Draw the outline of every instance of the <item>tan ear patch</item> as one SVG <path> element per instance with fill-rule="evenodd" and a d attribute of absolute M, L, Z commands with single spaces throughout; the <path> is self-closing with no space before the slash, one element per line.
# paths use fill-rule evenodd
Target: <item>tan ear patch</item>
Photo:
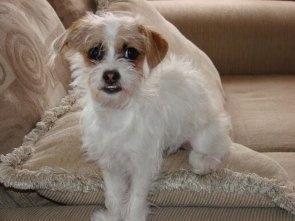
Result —
<path fill-rule="evenodd" d="M 68 32 L 69 31 L 65 31 L 62 35 L 57 38 L 53 43 L 53 49 L 54 51 L 59 53 L 62 52 L 62 51 L 67 44 Z"/>
<path fill-rule="evenodd" d="M 147 40 L 146 40 L 145 44 L 146 48 L 146 52 L 147 60 L 148 64 L 151 69 L 155 67 L 163 60 L 167 53 L 168 49 L 168 42 L 158 33 L 144 26 L 140 26 L 140 31 L 145 35 Z"/>

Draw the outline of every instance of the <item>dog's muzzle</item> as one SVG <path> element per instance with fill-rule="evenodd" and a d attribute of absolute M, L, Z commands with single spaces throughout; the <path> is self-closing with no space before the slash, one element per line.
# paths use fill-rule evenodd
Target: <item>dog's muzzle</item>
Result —
<path fill-rule="evenodd" d="M 120 73 L 116 70 L 108 70 L 104 72 L 102 77 L 105 83 L 105 86 L 101 89 L 105 92 L 109 94 L 113 94 L 118 92 L 122 90 L 122 88 L 119 82 L 120 78 L 121 78 Z"/>

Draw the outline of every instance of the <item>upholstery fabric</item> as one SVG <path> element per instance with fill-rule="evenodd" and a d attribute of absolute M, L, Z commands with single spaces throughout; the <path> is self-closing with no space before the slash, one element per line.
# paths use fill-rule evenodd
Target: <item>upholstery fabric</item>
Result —
<path fill-rule="evenodd" d="M 45 0 L 36 1 L 30 0 L 20 0 L 18 1 L 4 0 L 0 2 L 0 46 L 1 50 L 0 57 L 0 135 L 1 153 L 6 153 L 20 145 L 23 137 L 34 125 L 45 109 L 52 107 L 58 104 L 61 98 L 65 95 L 69 78 L 68 70 L 62 61 L 58 61 L 54 69 L 51 69 L 47 63 L 47 57 L 51 43 L 64 29 L 54 11 Z"/>
<path fill-rule="evenodd" d="M 295 73 L 295 63 L 293 58 L 295 57 L 295 19 L 295 5 L 293 1 L 216 1 L 151 1 L 151 4 L 157 8 L 163 16 L 175 25 L 183 34 L 200 48 L 210 57 L 221 74 L 286 74 Z"/>
<path fill-rule="evenodd" d="M 90 12 L 94 12 L 95 10 L 95 6 L 94 1 L 90 0 L 61 0 L 63 1 L 57 0 L 48 0 L 48 1 L 52 6 L 58 15 L 65 28 L 69 27 L 70 24 L 74 21 L 78 19 L 82 16 L 88 11 Z"/>
<path fill-rule="evenodd" d="M 278 208 L 241 208 L 197 207 L 166 207 L 164 208 L 161 207 L 150 210 L 152 211 L 148 218 L 148 221 L 217 221 L 215 220 L 222 221 L 234 220 L 243 221 L 286 221 L 294 221 L 294 217 L 283 210 Z M 101 208 L 97 206 L 60 206 L 58 207 L 25 208 L 20 208 L 0 209 L 0 220 L 11 221 L 63 221 L 67 220 L 76 221 L 85 221 L 90 220 L 91 215 L 97 210 Z"/>
<path fill-rule="evenodd" d="M 295 161 L 294 163 L 295 156 L 295 152 L 265 152 L 267 153 L 262 153 L 265 155 L 279 163 L 284 169 L 288 174 L 291 181 L 291 182 L 295 183 Z"/>
<path fill-rule="evenodd" d="M 294 116 L 295 110 L 295 102 L 294 98 L 295 90 L 295 75 L 249 75 L 245 76 L 241 75 L 223 76 L 222 81 L 226 96 L 226 108 L 232 117 L 233 129 L 233 137 L 234 141 L 247 146 L 258 151 L 263 152 L 280 151 L 278 152 L 295 151 L 295 120 Z"/>
<path fill-rule="evenodd" d="M 90 220 L 91 215 L 100 207 L 94 206 L 77 206 L 73 207 L 65 206 L 57 206 L 49 207 L 43 206 L 45 207 L 18 208 L 10 208 L 0 209 L 0 220 L 7 221 L 69 221 L 67 220 L 76 221 L 86 221 Z"/>
<path fill-rule="evenodd" d="M 28 207 L 37 207 L 57 205 L 57 204 L 50 201 L 39 195 L 36 191 L 30 190 L 25 190 L 27 191 L 12 189 L 8 189 L 1 185 L 0 188 L 0 209 L 3 208 L 7 208 Z M 1 217 L 0 220 L 2 221 Z"/>

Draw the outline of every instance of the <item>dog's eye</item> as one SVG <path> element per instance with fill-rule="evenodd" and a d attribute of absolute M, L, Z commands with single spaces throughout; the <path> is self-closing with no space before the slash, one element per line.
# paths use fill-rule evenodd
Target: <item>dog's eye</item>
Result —
<path fill-rule="evenodd" d="M 99 61 L 103 59 L 104 53 L 104 51 L 101 45 L 99 45 L 95 47 L 89 49 L 88 53 L 88 57 L 93 60 Z"/>
<path fill-rule="evenodd" d="M 136 60 L 140 53 L 137 51 L 138 50 L 132 47 L 127 47 L 124 51 L 124 57 L 130 60 Z"/>

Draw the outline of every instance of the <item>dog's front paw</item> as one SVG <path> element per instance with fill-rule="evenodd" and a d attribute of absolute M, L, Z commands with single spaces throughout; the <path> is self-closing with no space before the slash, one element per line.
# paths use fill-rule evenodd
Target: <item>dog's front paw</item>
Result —
<path fill-rule="evenodd" d="M 193 150 L 190 153 L 189 158 L 189 162 L 191 166 L 194 173 L 201 175 L 203 175 L 216 171 L 219 167 L 222 161 L 223 160 L 213 155 L 199 153 Z"/>
<path fill-rule="evenodd" d="M 120 221 L 122 220 L 117 217 L 115 217 L 106 211 L 97 211 L 92 215 L 91 220 L 92 221 Z"/>

